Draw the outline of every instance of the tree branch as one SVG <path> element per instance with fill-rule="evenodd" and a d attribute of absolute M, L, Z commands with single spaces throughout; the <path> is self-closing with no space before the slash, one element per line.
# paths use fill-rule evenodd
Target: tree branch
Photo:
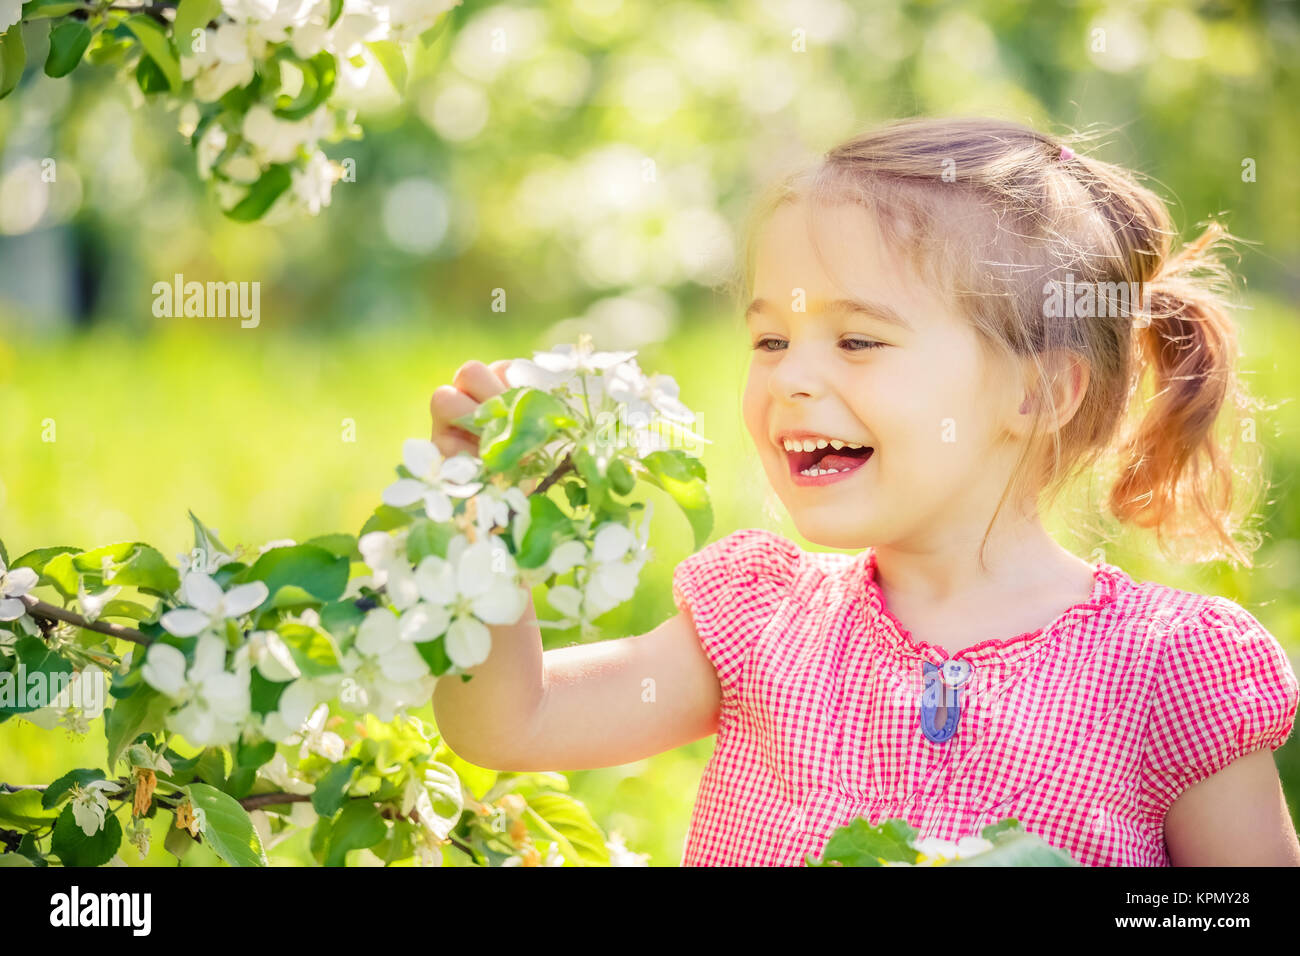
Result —
<path fill-rule="evenodd" d="M 553 486 L 558 480 L 574 470 L 571 454 L 567 454 L 553 471 L 531 492 L 529 496 L 543 494 Z"/>
<path fill-rule="evenodd" d="M 22 595 L 21 600 L 28 606 L 28 613 L 39 620 L 54 621 L 73 624 L 82 628 L 143 645 L 150 645 L 154 640 L 137 630 L 102 621 L 92 621 L 79 614 L 39 600 L 31 595 Z"/>

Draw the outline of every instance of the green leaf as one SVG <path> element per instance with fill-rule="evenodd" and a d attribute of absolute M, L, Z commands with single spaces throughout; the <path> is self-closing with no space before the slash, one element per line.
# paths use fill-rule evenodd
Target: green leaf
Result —
<path fill-rule="evenodd" d="M 530 521 L 516 558 L 518 565 L 524 568 L 536 568 L 545 563 L 553 550 L 557 537 L 571 530 L 573 522 L 559 507 L 555 502 L 545 495 L 533 494 L 529 499 Z"/>
<path fill-rule="evenodd" d="M 438 677 L 452 668 L 452 662 L 446 651 L 445 642 L 441 637 L 436 639 L 415 644 L 416 650 L 429 667 L 432 674 Z"/>
<path fill-rule="evenodd" d="M 274 113 L 279 117 L 291 121 L 301 120 L 309 116 L 329 98 L 335 86 L 337 69 L 337 61 L 332 53 L 324 51 L 305 61 L 286 53 L 281 55 L 293 62 L 301 71 L 303 80 L 302 87 L 297 97 L 292 99 L 284 94 L 277 97 Z"/>
<path fill-rule="evenodd" d="M 263 740 L 253 744 L 238 743 L 235 753 L 235 765 L 227 781 L 226 788 L 234 798 L 239 799 L 247 795 L 256 781 L 258 769 L 274 757 L 276 750 L 276 742 L 269 740 Z"/>
<path fill-rule="evenodd" d="M 12 703 L 0 706 L 0 714 L 10 715 L 28 713 L 50 705 L 57 696 L 70 682 L 73 672 L 71 663 L 54 651 L 40 638 L 25 635 L 13 647 L 20 674 L 24 673 L 23 702 L 19 706 L 17 679 L 8 685 L 14 694 Z M 33 687 L 32 677 L 42 675 Z"/>
<path fill-rule="evenodd" d="M 330 0 L 330 12 L 327 26 L 333 26 L 341 14 L 344 6 L 344 0 Z"/>
<path fill-rule="evenodd" d="M 250 672 L 250 711 L 262 716 L 275 712 L 278 708 L 280 698 L 290 682 L 278 682 L 269 680 L 262 675 L 260 671 L 255 668 Z"/>
<path fill-rule="evenodd" d="M 187 830 L 173 826 L 167 827 L 167 834 L 164 840 L 164 847 L 166 851 L 176 856 L 178 860 L 183 858 L 196 843 Z"/>
<path fill-rule="evenodd" d="M 215 788 L 224 786 L 227 775 L 227 753 L 225 747 L 217 746 L 210 746 L 204 748 L 201 752 L 195 768 L 195 776 L 203 783 Z"/>
<path fill-rule="evenodd" d="M 8 29 L 0 38 L 0 98 L 7 96 L 17 85 L 22 76 L 26 61 L 26 52 L 23 39 L 22 23 L 18 22 Z"/>
<path fill-rule="evenodd" d="M 176 13 L 173 30 L 175 46 L 181 55 L 191 55 L 193 51 L 193 31 L 197 29 L 205 29 L 208 23 L 215 19 L 222 9 L 220 0 L 180 0 Z"/>
<path fill-rule="evenodd" d="M 45 826 L 59 816 L 59 810 L 44 808 L 41 792 L 33 790 L 22 790 L 14 792 L 0 792 L 0 825 L 8 827 L 17 827 L 28 829 Z"/>
<path fill-rule="evenodd" d="M 298 621 L 287 621 L 279 624 L 277 630 L 304 677 L 315 677 L 341 672 L 340 656 L 331 634 Z"/>
<path fill-rule="evenodd" d="M 142 92 L 148 95 L 169 90 L 169 84 L 166 76 L 158 65 L 147 54 L 140 57 L 135 74 L 137 83 Z"/>
<path fill-rule="evenodd" d="M 136 36 L 143 50 L 158 66 L 166 78 L 173 92 L 179 92 L 183 84 L 176 52 L 166 31 L 155 19 L 143 14 L 129 16 L 122 24 Z"/>
<path fill-rule="evenodd" d="M 348 642 L 364 617 L 365 613 L 353 600 L 327 603 L 319 609 L 322 626 L 334 641 L 344 643 Z"/>
<path fill-rule="evenodd" d="M 255 221 L 265 214 L 278 197 L 288 189 L 291 183 L 291 173 L 289 164 L 276 164 L 269 167 L 265 173 L 251 186 L 247 195 L 231 209 L 225 211 L 226 216 L 234 221 L 246 222 Z"/>
<path fill-rule="evenodd" d="M 22 5 L 22 16 L 24 21 L 62 16 L 85 7 L 85 0 L 31 0 Z"/>
<path fill-rule="evenodd" d="M 109 618 L 113 617 L 126 618 L 138 621 L 145 621 L 153 616 L 154 611 L 136 602 L 114 599 L 107 602 L 100 614 L 99 618 Z"/>
<path fill-rule="evenodd" d="M 192 783 L 188 788 L 194 806 L 204 812 L 202 828 L 203 835 L 215 853 L 228 864 L 234 866 L 269 866 L 259 837 L 247 811 L 230 795 L 204 783 Z"/>
<path fill-rule="evenodd" d="M 346 587 L 349 574 L 349 560 L 345 557 L 339 557 L 322 548 L 311 545 L 272 548 L 260 556 L 254 564 L 238 576 L 238 584 L 261 580 L 269 589 L 268 606 L 283 606 L 275 602 L 281 588 L 292 587 L 300 589 L 316 601 L 326 602 L 338 599 Z"/>
<path fill-rule="evenodd" d="M 41 803 L 43 808 L 52 809 L 56 807 L 75 785 L 83 786 L 91 781 L 108 779 L 103 771 L 95 769 L 75 769 L 65 774 L 49 784 L 42 796 Z"/>
<path fill-rule="evenodd" d="M 11 569 L 21 567 L 30 567 L 39 574 L 43 574 L 46 566 L 50 560 L 62 554 L 81 554 L 81 549 L 68 546 L 62 546 L 38 549 L 27 552 L 8 565 Z"/>
<path fill-rule="evenodd" d="M 55 824 L 52 837 L 51 852 L 56 855 L 65 867 L 97 867 L 108 863 L 120 848 L 122 840 L 122 828 L 116 816 L 111 813 L 106 814 L 103 828 L 88 837 L 77 823 L 73 814 L 73 808 L 70 803 L 63 810 Z"/>
<path fill-rule="evenodd" d="M 111 581 L 113 585 L 132 586 L 158 596 L 167 596 L 177 591 L 180 586 L 179 573 L 157 549 L 142 543 L 136 543 L 123 564 L 115 571 Z"/>
<path fill-rule="evenodd" d="M 0 855 L 0 867 L 28 867 L 35 866 L 34 862 L 26 856 L 16 852 L 7 852 Z"/>
<path fill-rule="evenodd" d="M 412 563 L 418 565 L 424 557 L 432 555 L 445 558 L 448 545 L 458 531 L 452 524 L 439 524 L 427 518 L 417 518 L 412 524 L 406 540 L 406 548 L 407 554 Z"/>
<path fill-rule="evenodd" d="M 393 41 L 372 41 L 365 44 L 377 58 L 398 94 L 404 93 L 407 79 L 407 63 L 401 46 Z"/>
<path fill-rule="evenodd" d="M 51 30 L 49 42 L 49 52 L 43 69 L 47 75 L 55 78 L 65 76 L 78 65 L 92 37 L 92 31 L 84 21 L 68 19 L 59 23 Z"/>
<path fill-rule="evenodd" d="M 865 817 L 860 817 L 837 829 L 832 833 L 819 858 L 808 857 L 808 866 L 833 866 L 874 867 L 881 866 L 883 861 L 915 863 L 919 853 L 911 846 L 918 832 L 902 819 L 889 819 L 873 827 Z"/>
<path fill-rule="evenodd" d="M 360 532 L 361 536 L 374 531 L 388 531 L 410 524 L 413 520 L 414 516 L 407 512 L 392 506 L 381 504 L 366 522 Z"/>
<path fill-rule="evenodd" d="M 332 817 L 343 804 L 346 798 L 345 792 L 357 768 L 361 766 L 361 761 L 355 757 L 333 766 L 317 783 L 311 797 L 311 802 L 317 813 L 323 817 Z"/>
<path fill-rule="evenodd" d="M 561 401 L 551 394 L 532 388 L 522 388 L 511 405 L 504 429 L 488 428 L 482 434 L 480 456 L 486 468 L 492 471 L 505 471 L 515 466 L 521 458 L 544 447 L 561 429 L 574 427 L 578 424 Z"/>
<path fill-rule="evenodd" d="M 366 800 L 356 800 L 347 804 L 333 824 L 329 836 L 329 847 L 324 866 L 343 866 L 346 862 L 346 854 L 351 850 L 373 847 L 385 837 L 387 829 L 377 806 Z"/>
<path fill-rule="evenodd" d="M 334 533 L 317 536 L 302 543 L 305 545 L 319 547 L 338 557 L 356 558 L 360 557 L 357 547 L 357 540 L 355 536 L 344 533 Z"/>
<path fill-rule="evenodd" d="M 129 696 L 119 700 L 105 715 L 105 728 L 108 750 L 108 765 L 110 769 L 115 768 L 120 757 L 139 735 L 163 729 L 164 718 L 170 708 L 170 699 L 147 685 L 141 685 Z"/>
<path fill-rule="evenodd" d="M 219 540 L 214 531 L 205 525 L 191 510 L 189 514 L 195 533 L 195 549 L 206 559 L 210 561 L 212 555 L 217 554 L 233 555 L 232 550 Z"/>
<path fill-rule="evenodd" d="M 648 480 L 666 491 L 675 500 L 686 516 L 694 532 L 695 548 L 701 547 L 711 532 L 713 524 L 713 512 L 708 496 L 705 468 L 701 462 L 680 450 L 655 451 L 642 459 L 642 464 L 649 470 Z"/>
<path fill-rule="evenodd" d="M 1068 867 L 1081 865 L 1064 851 L 1052 846 L 1035 835 L 1023 832 L 1013 836 L 1005 837 L 992 848 L 981 853 L 949 862 L 946 866 L 975 867 Z"/>
<path fill-rule="evenodd" d="M 64 552 L 49 559 L 44 565 L 40 573 L 39 584 L 52 585 L 66 598 L 75 598 L 78 592 L 77 588 L 79 577 L 79 573 L 73 563 L 73 552 Z"/>
<path fill-rule="evenodd" d="M 625 496 L 631 492 L 635 486 L 636 479 L 626 461 L 621 458 L 615 458 L 609 464 L 607 473 L 612 490 L 617 494 Z"/>
<path fill-rule="evenodd" d="M 572 452 L 571 457 L 575 470 L 584 483 L 586 501 L 593 512 L 599 512 L 607 497 L 607 478 L 605 472 L 605 459 L 597 454 L 589 447 L 578 447 Z"/>
<path fill-rule="evenodd" d="M 609 865 L 608 851 L 603 836 L 586 807 L 574 798 L 564 794 L 544 793 L 527 798 L 527 804 L 552 827 L 568 840 L 580 857 L 590 865 Z"/>

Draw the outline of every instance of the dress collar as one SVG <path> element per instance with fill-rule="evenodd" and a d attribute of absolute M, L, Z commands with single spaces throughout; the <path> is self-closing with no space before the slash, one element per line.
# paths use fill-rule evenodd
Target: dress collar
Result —
<path fill-rule="evenodd" d="M 859 570 L 856 583 L 865 595 L 869 621 L 878 621 L 880 626 L 872 629 L 897 653 L 938 663 L 951 657 L 969 660 L 973 663 L 988 662 L 1013 663 L 1045 647 L 1074 623 L 1086 619 L 1114 603 L 1121 590 L 1132 581 L 1122 569 L 1101 561 L 1093 564 L 1093 586 L 1089 597 L 1084 601 L 1072 605 L 1046 626 L 1003 639 L 986 639 L 950 654 L 945 648 L 915 638 L 885 606 L 885 597 L 877 581 L 875 548 L 867 548 L 855 561 Z"/>

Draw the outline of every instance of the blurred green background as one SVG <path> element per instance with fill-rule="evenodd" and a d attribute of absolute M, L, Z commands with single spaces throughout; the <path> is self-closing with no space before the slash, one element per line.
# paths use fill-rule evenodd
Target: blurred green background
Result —
<path fill-rule="evenodd" d="M 737 264 L 740 225 L 756 188 L 789 162 L 815 156 L 869 123 L 911 114 L 988 113 L 1055 131 L 1106 129 L 1094 153 L 1147 174 L 1187 238 L 1211 214 L 1243 238 L 1238 314 L 1247 384 L 1273 406 L 1256 417 L 1274 485 L 1259 518 L 1266 540 L 1253 569 L 1167 564 L 1148 537 L 1100 527 L 1082 488 L 1050 517 L 1061 541 L 1086 558 L 1097 547 L 1134 577 L 1233 598 L 1258 617 L 1296 657 L 1300 617 L 1300 505 L 1289 492 L 1300 463 L 1294 398 L 1300 366 L 1300 124 L 1300 25 L 1294 5 L 1267 3 L 1026 4 L 1014 3 L 667 3 L 602 0 L 541 5 L 470 3 L 457 10 L 454 42 L 443 60 L 417 60 L 407 95 L 362 117 L 366 138 L 325 147 L 331 158 L 355 160 L 358 181 L 339 184 L 321 217 L 274 225 L 227 222 L 198 181 L 173 110 L 137 102 L 111 72 L 84 66 L 62 81 L 34 73 L 0 107 L 0 529 L 12 555 L 40 546 L 145 539 L 173 556 L 191 545 L 186 509 L 243 544 L 359 529 L 392 476 L 403 438 L 428 433 L 428 395 L 465 360 L 519 356 L 590 331 L 599 346 L 640 348 L 643 368 L 674 374 L 711 444 L 704 453 L 717 510 L 715 538 L 739 527 L 767 527 L 802 541 L 769 491 L 741 423 L 739 401 L 749 351 L 736 306 L 721 289 Z M 632 765 L 570 774 L 574 793 L 654 865 L 676 865 L 712 737 Z M 46 783 L 72 767 L 103 764 L 102 724 L 79 742 L 14 719 L 0 726 L 0 781 Z M 261 282 L 261 326 L 242 330 L 237 319 L 155 319 L 151 287 L 179 272 L 188 280 Z M 636 603 L 606 616 L 608 637 L 644 632 L 671 614 L 670 572 L 690 548 L 687 524 L 662 500 L 651 543 L 657 552 Z M 1300 814 L 1300 747 L 1293 740 L 1276 754 L 1293 816 Z M 272 854 L 281 863 L 305 858 L 305 840 L 290 839 Z M 146 863 L 168 863 L 160 834 Z M 491 310 L 497 289 L 506 290 L 506 312 Z M 55 160 L 55 182 L 40 177 L 46 159 Z M 503 53 L 491 47 L 496 29 L 508 39 Z M 548 631 L 548 647 L 577 639 Z"/>

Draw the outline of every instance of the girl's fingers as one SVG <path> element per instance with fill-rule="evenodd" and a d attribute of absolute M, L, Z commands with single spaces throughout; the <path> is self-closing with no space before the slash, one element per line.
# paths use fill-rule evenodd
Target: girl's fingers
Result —
<path fill-rule="evenodd" d="M 500 359 L 489 364 L 489 369 L 496 374 L 502 383 L 503 389 L 510 387 L 506 377 L 506 373 L 511 363 L 510 359 Z"/>
<path fill-rule="evenodd" d="M 481 403 L 491 397 L 505 391 L 506 386 L 499 374 L 479 361 L 468 361 L 460 367 L 453 379 L 452 385 L 467 395 L 477 403 Z"/>
<path fill-rule="evenodd" d="M 464 452 L 477 457 L 479 449 L 478 437 L 455 426 L 449 426 L 434 434 L 433 441 L 444 457 L 451 457 L 460 452 Z"/>
<path fill-rule="evenodd" d="M 434 440 L 439 432 L 450 426 L 457 419 L 474 411 L 478 403 L 456 387 L 449 385 L 442 385 L 435 390 L 431 399 L 430 408 L 433 421 Z"/>

